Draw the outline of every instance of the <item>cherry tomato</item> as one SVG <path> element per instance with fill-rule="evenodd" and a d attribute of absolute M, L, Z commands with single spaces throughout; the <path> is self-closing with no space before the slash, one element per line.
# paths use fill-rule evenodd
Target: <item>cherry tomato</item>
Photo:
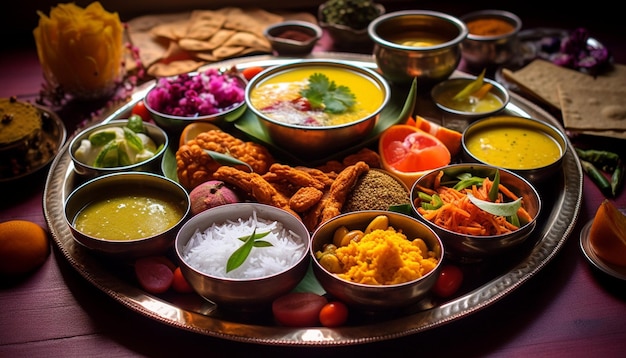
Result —
<path fill-rule="evenodd" d="M 326 327 L 335 327 L 340 326 L 346 323 L 348 316 L 348 310 L 347 306 L 343 303 L 339 301 L 332 301 L 323 306 L 319 314 L 319 320 L 322 325 Z"/>
<path fill-rule="evenodd" d="M 131 110 L 131 114 L 135 114 L 140 116 L 144 121 L 150 121 L 151 117 L 149 112 L 145 105 L 144 101 L 140 99 Z"/>
<path fill-rule="evenodd" d="M 319 317 L 321 309 L 328 302 L 325 297 L 309 292 L 291 292 L 274 300 L 272 304 L 272 312 L 277 322 L 285 326 L 296 327 L 300 327 L 315 326 L 319 324 Z"/>
<path fill-rule="evenodd" d="M 245 79 L 249 81 L 256 75 L 264 70 L 264 68 L 259 66 L 252 66 L 254 67 L 249 67 L 242 70 L 241 72 Z"/>
<path fill-rule="evenodd" d="M 440 297 L 445 298 L 452 296 L 460 287 L 463 280 L 463 273 L 459 267 L 452 265 L 444 265 L 441 270 L 438 278 L 433 288 L 433 293 Z"/>
<path fill-rule="evenodd" d="M 194 292 L 193 288 L 191 287 L 189 283 L 183 275 L 181 270 L 180 267 L 176 267 L 176 268 L 173 273 L 173 277 L 172 286 L 173 290 L 180 293 L 189 293 Z"/>

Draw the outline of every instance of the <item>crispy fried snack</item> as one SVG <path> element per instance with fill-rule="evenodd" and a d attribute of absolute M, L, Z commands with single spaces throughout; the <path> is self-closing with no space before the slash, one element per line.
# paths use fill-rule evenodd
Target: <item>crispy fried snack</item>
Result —
<path fill-rule="evenodd" d="M 324 182 L 318 180 L 306 171 L 286 165 L 277 163 L 273 163 L 270 167 L 269 171 L 263 177 L 270 182 L 276 182 L 285 181 L 297 187 L 313 187 L 319 190 L 323 190 L 325 186 Z"/>
<path fill-rule="evenodd" d="M 380 155 L 376 152 L 368 148 L 363 148 L 357 152 L 349 155 L 344 158 L 341 162 L 336 160 L 329 161 L 326 163 L 316 168 L 319 170 L 326 173 L 339 173 L 347 167 L 355 164 L 360 161 L 365 162 L 371 168 L 382 168 L 381 162 Z"/>
<path fill-rule="evenodd" d="M 320 201 L 324 194 L 322 190 L 317 189 L 313 187 L 303 187 L 298 190 L 291 196 L 289 200 L 289 204 L 290 208 L 299 213 L 304 213 Z"/>
<path fill-rule="evenodd" d="M 262 174 L 266 173 L 274 160 L 272 156 L 264 146 L 253 142 L 245 142 L 227 133 L 220 130 L 212 130 L 198 134 L 195 138 L 189 141 L 178 149 L 176 153 L 177 175 L 181 185 L 190 190 L 202 183 L 213 178 L 214 172 L 222 166 L 211 158 L 204 150 L 208 150 L 230 155 L 237 159 L 247 163 L 252 167 L 255 173 Z M 236 168 L 243 170 L 247 170 L 246 166 L 236 166 Z"/>
<path fill-rule="evenodd" d="M 308 229 L 312 231 L 322 223 L 340 214 L 343 205 L 350 191 L 353 187 L 360 176 L 368 171 L 370 167 L 367 163 L 361 161 L 345 168 L 340 172 L 320 201 L 308 211 L 303 217 L 303 222 Z"/>
<path fill-rule="evenodd" d="M 290 208 L 289 199 L 282 194 L 276 189 L 260 175 L 256 173 L 252 173 L 228 166 L 220 166 L 213 174 L 213 178 L 225 182 L 238 188 L 244 192 L 248 193 L 260 203 L 274 206 L 290 212 L 300 219 L 300 215 Z"/>

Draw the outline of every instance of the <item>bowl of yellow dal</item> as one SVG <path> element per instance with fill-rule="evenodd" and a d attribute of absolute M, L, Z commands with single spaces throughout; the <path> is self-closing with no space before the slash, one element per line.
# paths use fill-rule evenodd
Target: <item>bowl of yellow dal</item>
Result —
<path fill-rule="evenodd" d="M 475 90 L 470 90 L 470 86 L 476 83 L 480 83 L 477 77 L 456 77 L 445 80 L 434 86 L 431 92 L 431 97 L 438 108 L 446 113 L 466 119 L 476 119 L 493 115 L 504 109 L 510 100 L 510 96 L 506 88 L 496 81 L 486 78 L 482 80 L 482 85 L 476 86 Z"/>
<path fill-rule="evenodd" d="M 276 145 L 304 159 L 318 159 L 351 147 L 369 136 L 376 124 L 381 112 L 389 101 L 391 94 L 390 87 L 382 76 L 370 69 L 358 66 L 346 61 L 322 60 L 299 60 L 271 67 L 262 72 L 251 80 L 246 88 L 245 96 L 247 107 L 259 119 L 259 123 Z"/>
<path fill-rule="evenodd" d="M 356 309 L 374 312 L 402 310 L 414 305 L 427 296 L 437 279 L 444 254 L 444 247 L 438 235 L 426 225 L 415 218 L 401 213 L 383 210 L 365 210 L 340 215 L 324 223 L 313 233 L 311 243 L 312 269 L 316 278 L 328 294 Z"/>
<path fill-rule="evenodd" d="M 480 119 L 471 124 L 464 130 L 462 138 L 462 151 L 465 161 L 482 163 L 513 171 L 535 184 L 542 183 L 561 170 L 563 158 L 567 149 L 568 140 L 564 132 L 553 125 L 546 122 L 531 118 L 503 115 Z"/>
<path fill-rule="evenodd" d="M 186 190 L 178 183 L 162 176 L 145 172 L 119 172 L 100 176 L 85 182 L 72 191 L 65 201 L 64 208 L 65 219 L 76 242 L 96 254 L 119 259 L 131 259 L 164 253 L 173 246 L 177 231 L 190 213 L 190 201 Z"/>

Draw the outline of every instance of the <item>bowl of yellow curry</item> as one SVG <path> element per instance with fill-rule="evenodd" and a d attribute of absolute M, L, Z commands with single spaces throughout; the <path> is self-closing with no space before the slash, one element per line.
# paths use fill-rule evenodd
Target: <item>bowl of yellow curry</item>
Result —
<path fill-rule="evenodd" d="M 246 88 L 245 99 L 249 110 L 253 112 L 274 144 L 304 159 L 322 158 L 338 151 L 349 148 L 367 137 L 375 127 L 381 112 L 391 98 L 390 88 L 384 78 L 373 70 L 342 61 L 320 60 L 299 60 L 268 68 L 253 78 Z"/>
<path fill-rule="evenodd" d="M 401 213 L 383 210 L 365 210 L 340 215 L 324 223 L 313 233 L 311 242 L 312 268 L 316 278 L 329 295 L 359 310 L 374 312 L 403 310 L 426 297 L 437 280 L 444 254 L 444 246 L 436 233 L 423 223 L 412 217 Z"/>
<path fill-rule="evenodd" d="M 480 119 L 471 124 L 464 130 L 462 138 L 462 152 L 465 161 L 482 163 L 510 170 L 536 184 L 543 183 L 561 170 L 563 158 L 567 149 L 567 138 L 563 131 L 551 124 L 536 119 L 516 116 L 502 115 Z"/>
<path fill-rule="evenodd" d="M 76 242 L 97 255 L 120 259 L 132 259 L 145 256 L 162 254 L 172 247 L 178 230 L 190 213 L 190 201 L 186 190 L 177 182 L 156 174 L 145 172 L 118 172 L 99 176 L 85 182 L 72 191 L 65 201 L 64 210 L 65 219 Z"/>

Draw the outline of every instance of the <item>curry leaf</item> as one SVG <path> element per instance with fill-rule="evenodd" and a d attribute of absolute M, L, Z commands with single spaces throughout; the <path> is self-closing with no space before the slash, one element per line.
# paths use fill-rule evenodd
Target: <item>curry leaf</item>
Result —
<path fill-rule="evenodd" d="M 254 171 L 252 167 L 247 163 L 243 161 L 239 160 L 234 157 L 230 155 L 205 149 L 204 151 L 214 160 L 220 164 L 225 165 L 238 165 L 247 167 L 250 172 Z"/>
<path fill-rule="evenodd" d="M 511 202 L 503 203 L 496 203 L 479 199 L 474 196 L 468 192 L 467 195 L 470 201 L 479 208 L 493 215 L 500 216 L 504 216 L 509 217 L 517 214 L 518 209 L 521 207 L 521 198 Z"/>
<path fill-rule="evenodd" d="M 265 240 L 257 240 L 268 235 L 269 231 L 264 233 L 256 234 L 256 226 L 251 235 L 238 238 L 239 240 L 244 241 L 243 245 L 233 252 L 229 258 L 227 262 L 226 271 L 227 273 L 241 266 L 245 261 L 249 255 L 253 247 L 265 247 L 274 246 Z"/>

